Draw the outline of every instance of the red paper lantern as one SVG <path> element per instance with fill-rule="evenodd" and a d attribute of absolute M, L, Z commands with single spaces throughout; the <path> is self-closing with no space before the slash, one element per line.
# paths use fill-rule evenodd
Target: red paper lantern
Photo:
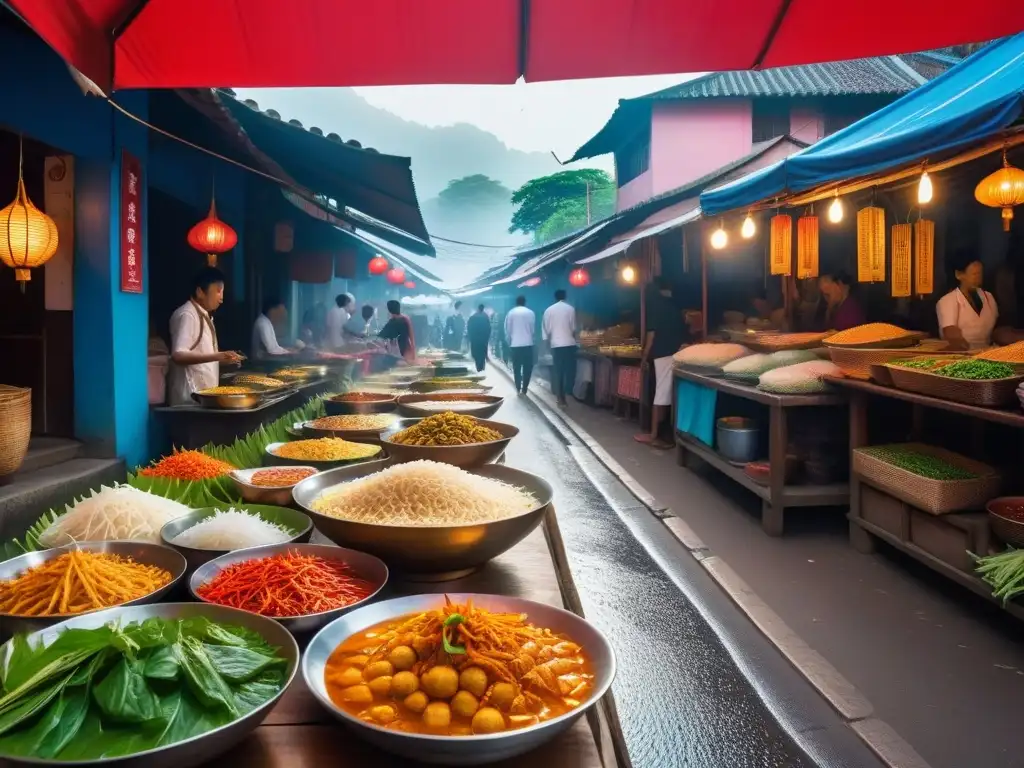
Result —
<path fill-rule="evenodd" d="M 526 279 L 516 287 L 537 287 L 542 281 L 542 277 L 537 276 Z"/>
<path fill-rule="evenodd" d="M 413 281 L 406 281 L 403 286 L 407 289 L 415 289 L 416 285 L 417 284 Z"/>
<path fill-rule="evenodd" d="M 572 271 L 569 276 L 569 283 L 575 287 L 583 287 L 589 284 L 590 280 L 589 272 L 582 268 L 577 268 Z"/>
<path fill-rule="evenodd" d="M 381 275 L 388 271 L 390 266 L 388 262 L 384 257 L 378 255 L 369 261 L 369 273 L 372 275 Z"/>
<path fill-rule="evenodd" d="M 402 269 L 397 267 L 389 270 L 386 275 L 387 281 L 395 285 L 399 285 L 405 282 L 405 271 Z"/>
<path fill-rule="evenodd" d="M 189 232 L 187 238 L 188 244 L 196 250 L 207 254 L 209 266 L 215 266 L 217 262 L 217 256 L 231 250 L 237 243 L 238 238 L 235 230 L 218 218 L 216 213 L 215 200 L 212 200 L 210 209 L 207 217 L 195 225 Z"/>

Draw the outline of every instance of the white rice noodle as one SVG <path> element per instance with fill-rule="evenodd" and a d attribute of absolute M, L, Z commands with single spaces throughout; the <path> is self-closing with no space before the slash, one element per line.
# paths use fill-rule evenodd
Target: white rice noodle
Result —
<path fill-rule="evenodd" d="M 263 519 L 256 514 L 251 514 L 231 508 L 227 510 L 219 510 L 212 516 L 183 531 L 172 540 L 173 544 L 195 549 L 231 551 L 250 547 L 284 543 L 288 541 L 296 534 L 292 531 Z"/>

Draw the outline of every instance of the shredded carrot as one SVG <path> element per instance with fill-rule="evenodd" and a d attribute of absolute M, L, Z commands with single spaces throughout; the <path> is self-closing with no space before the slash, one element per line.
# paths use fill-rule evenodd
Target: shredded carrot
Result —
<path fill-rule="evenodd" d="M 143 476 L 172 478 L 191 481 L 215 478 L 226 474 L 236 468 L 225 462 L 211 457 L 197 450 L 174 451 L 171 455 L 164 457 L 150 466 L 140 470 L 139 474 Z"/>

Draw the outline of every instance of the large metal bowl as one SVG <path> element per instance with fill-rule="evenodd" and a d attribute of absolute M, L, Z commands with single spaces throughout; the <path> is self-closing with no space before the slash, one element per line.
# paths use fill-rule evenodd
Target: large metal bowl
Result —
<path fill-rule="evenodd" d="M 243 504 L 225 504 L 218 507 L 201 508 L 166 523 L 161 530 L 161 538 L 164 544 L 182 555 L 187 563 L 187 569 L 189 574 L 206 563 L 227 553 L 232 550 L 197 549 L 173 543 L 173 539 L 187 529 L 212 516 L 219 510 L 233 509 L 257 514 L 266 521 L 278 524 L 297 532 L 284 545 L 308 542 L 313 532 L 313 522 L 305 512 L 282 506 Z"/>
<path fill-rule="evenodd" d="M 302 430 L 304 435 L 311 438 L 336 437 L 349 440 L 358 441 L 362 438 L 369 437 L 377 438 L 391 427 L 387 426 L 376 428 L 347 429 L 325 428 L 313 426 L 314 420 L 302 422 Z M 397 416 L 392 420 L 397 423 Z"/>
<path fill-rule="evenodd" d="M 224 410 L 237 410 L 255 408 L 268 393 L 262 390 L 244 394 L 209 395 L 198 392 L 192 392 L 192 398 L 204 408 Z"/>
<path fill-rule="evenodd" d="M 552 501 L 553 489 L 545 480 L 528 472 L 500 465 L 487 465 L 469 470 L 473 474 L 505 482 L 524 489 L 537 499 L 537 505 L 521 515 L 493 522 L 437 527 L 423 527 L 375 524 L 349 521 L 321 514 L 311 509 L 311 503 L 326 491 L 341 484 L 370 475 L 391 465 L 390 460 L 387 464 L 361 465 L 336 469 L 305 479 L 292 490 L 295 502 L 310 515 L 319 531 L 337 544 L 378 556 L 394 571 L 401 573 L 405 578 L 424 581 L 444 581 L 464 576 L 514 546 L 540 524 Z"/>
<path fill-rule="evenodd" d="M 132 559 L 141 564 L 156 566 L 171 573 L 172 579 L 167 585 L 147 595 L 125 603 L 117 607 L 136 606 L 156 602 L 175 588 L 185 574 L 187 566 L 185 557 L 172 548 L 158 544 L 138 541 L 104 541 L 100 542 L 82 542 L 61 547 L 27 553 L 0 563 L 0 580 L 11 580 L 28 569 L 41 565 L 75 548 L 84 551 L 109 554 Z M 0 638 L 6 639 L 15 634 L 35 632 L 84 614 L 58 615 L 39 617 L 30 617 L 0 614 Z M 108 609 L 98 609 L 87 613 L 91 615 Z"/>
<path fill-rule="evenodd" d="M 490 735 L 447 736 L 407 733 L 370 724 L 337 707 L 330 699 L 324 681 L 326 662 L 336 647 L 353 635 L 379 623 L 441 607 L 444 600 L 440 595 L 419 595 L 378 602 L 348 613 L 325 627 L 310 641 L 302 661 L 302 673 L 308 687 L 322 706 L 333 716 L 365 740 L 384 750 L 408 759 L 452 766 L 482 765 L 518 756 L 536 748 L 568 730 L 574 722 L 606 694 L 616 675 L 615 654 L 607 638 L 598 630 L 582 618 L 559 608 L 518 598 L 494 595 L 456 594 L 449 597 L 460 604 L 470 599 L 477 606 L 496 612 L 525 613 L 532 624 L 564 634 L 586 649 L 592 663 L 595 676 L 594 694 L 572 711 L 534 726 Z"/>
<path fill-rule="evenodd" d="M 115 621 L 125 624 L 157 617 L 164 619 L 184 619 L 201 616 L 215 622 L 245 627 L 258 633 L 287 660 L 285 681 L 277 695 L 233 722 L 200 735 L 165 746 L 126 756 L 80 761 L 66 761 L 36 758 L 4 758 L 4 763 L 55 766 L 116 766 L 120 768 L 193 768 L 207 763 L 239 743 L 265 719 L 292 682 L 299 668 L 300 652 L 295 640 L 287 630 L 271 619 L 230 608 L 203 603 L 187 602 L 112 608 L 70 619 L 32 635 L 29 640 L 33 645 L 41 641 L 49 645 L 62 631 L 69 629 L 94 629 Z M 5 660 L 8 645 L 2 651 Z"/>
<path fill-rule="evenodd" d="M 265 449 L 264 462 L 266 466 L 306 466 L 313 467 L 321 471 L 332 469 L 353 464 L 380 461 L 386 456 L 382 447 L 379 453 L 363 458 L 334 461 L 318 461 L 306 459 L 292 459 L 278 455 L 276 451 L 286 443 L 270 443 Z M 376 433 L 371 436 L 361 437 L 351 441 L 379 448 L 379 438 Z M 302 434 L 298 439 L 308 439 L 308 435 Z M 342 437 L 341 435 L 317 435 L 317 437 L 331 436 Z"/>
<path fill-rule="evenodd" d="M 340 561 L 350 566 L 357 576 L 371 583 L 376 588 L 368 597 L 344 607 L 318 613 L 292 617 L 268 617 L 279 623 L 293 633 L 299 634 L 318 630 L 340 616 L 372 600 L 384 587 L 388 579 L 388 567 L 377 557 L 353 550 L 332 545 L 304 543 L 272 545 L 239 550 L 220 556 L 206 563 L 193 573 L 189 581 L 189 590 L 197 600 L 208 602 L 197 593 L 200 587 L 213 579 L 223 570 L 232 564 L 295 552 L 309 556 L 315 555 L 330 561 Z"/>
<path fill-rule="evenodd" d="M 258 468 L 237 469 L 227 473 L 241 496 L 243 501 L 249 504 L 265 505 L 283 507 L 291 506 L 292 502 L 291 490 L 296 483 L 280 486 L 263 486 L 251 484 L 252 477 L 256 472 L 264 471 L 266 467 L 256 467 Z M 306 464 L 290 466 L 291 469 L 308 469 L 318 473 L 319 468 Z"/>
<path fill-rule="evenodd" d="M 401 419 L 395 427 L 381 434 L 381 442 L 395 462 L 401 463 L 419 460 L 427 460 L 450 464 L 467 469 L 482 466 L 493 462 L 503 455 L 509 443 L 519 432 L 519 428 L 509 424 L 481 419 L 476 419 L 480 425 L 494 430 L 503 435 L 501 439 L 487 442 L 446 446 L 431 446 L 409 445 L 393 442 L 392 438 L 398 433 L 420 422 L 423 418 Z"/>
<path fill-rule="evenodd" d="M 493 416 L 504 402 L 504 398 L 496 395 L 476 394 L 468 392 L 464 394 L 413 394 L 403 395 L 397 398 L 397 403 L 399 415 L 408 418 L 423 418 L 441 412 L 437 409 L 424 409 L 417 406 L 418 403 L 442 400 L 449 400 L 457 402 L 470 402 L 478 404 L 478 407 L 468 408 L 460 408 L 455 412 L 482 419 L 487 419 Z"/>
<path fill-rule="evenodd" d="M 387 413 L 394 411 L 397 407 L 395 395 L 388 395 L 376 393 L 363 393 L 374 395 L 377 399 L 370 401 L 345 401 L 337 399 L 340 395 L 323 399 L 325 411 L 328 416 L 341 415 L 353 415 Z"/>

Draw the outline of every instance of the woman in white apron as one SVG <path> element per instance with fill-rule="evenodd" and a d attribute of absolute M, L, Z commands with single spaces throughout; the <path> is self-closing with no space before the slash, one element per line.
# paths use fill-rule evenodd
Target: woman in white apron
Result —
<path fill-rule="evenodd" d="M 980 349 L 991 345 L 991 339 L 998 317 L 998 307 L 992 294 L 982 288 L 983 270 L 981 262 L 970 254 L 955 254 L 953 259 L 954 275 L 958 283 L 957 287 L 941 298 L 936 306 L 939 330 L 943 339 L 948 341 L 951 349 Z"/>

